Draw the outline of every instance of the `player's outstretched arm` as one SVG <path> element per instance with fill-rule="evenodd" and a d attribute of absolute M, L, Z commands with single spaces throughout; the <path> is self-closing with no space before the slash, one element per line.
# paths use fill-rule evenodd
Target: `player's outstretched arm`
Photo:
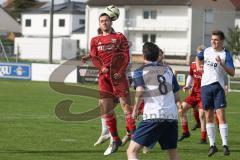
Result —
<path fill-rule="evenodd" d="M 174 94 L 175 102 L 178 103 L 176 102 L 180 102 L 180 95 L 179 91 L 175 93 Z"/>
<path fill-rule="evenodd" d="M 184 93 L 185 92 L 190 89 L 193 82 L 193 77 L 190 75 L 188 75 L 187 79 L 186 84 L 183 88 Z"/>
<path fill-rule="evenodd" d="M 81 57 L 81 62 L 86 63 L 86 60 L 87 62 L 90 58 L 90 54 L 88 54 Z"/>
<path fill-rule="evenodd" d="M 139 85 L 136 89 L 135 102 L 135 104 L 133 110 L 132 116 L 134 119 L 137 118 L 139 112 L 138 111 L 139 108 L 142 102 L 143 98 L 144 91 L 144 87 L 140 86 Z"/>

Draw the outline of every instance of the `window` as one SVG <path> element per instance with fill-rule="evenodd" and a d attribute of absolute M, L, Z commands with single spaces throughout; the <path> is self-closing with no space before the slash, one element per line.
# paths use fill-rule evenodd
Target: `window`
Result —
<path fill-rule="evenodd" d="M 130 10 L 128 8 L 125 12 L 125 18 L 128 19 L 130 18 Z"/>
<path fill-rule="evenodd" d="M 156 10 L 152 10 L 151 13 L 151 19 L 156 19 L 157 17 L 157 11 Z"/>
<path fill-rule="evenodd" d="M 43 27 L 46 27 L 47 25 L 47 20 L 45 18 L 43 21 Z"/>
<path fill-rule="evenodd" d="M 150 42 L 151 42 L 155 43 L 156 41 L 156 34 L 151 34 L 150 37 Z"/>
<path fill-rule="evenodd" d="M 60 19 L 59 22 L 59 27 L 64 27 L 65 25 L 65 19 Z"/>
<path fill-rule="evenodd" d="M 151 42 L 156 43 L 156 34 L 143 34 L 142 39 L 143 39 L 143 43 L 147 42 Z"/>
<path fill-rule="evenodd" d="M 214 22 L 214 14 L 213 9 L 207 9 L 205 10 L 205 14 L 206 18 L 205 16 L 206 20 L 205 19 L 206 23 L 211 24 Z"/>
<path fill-rule="evenodd" d="M 31 27 L 31 19 L 26 19 L 25 22 L 25 26 L 27 27 Z"/>
<path fill-rule="evenodd" d="M 156 19 L 157 17 L 157 11 L 155 10 L 152 10 L 148 11 L 143 11 L 143 18 L 146 19 Z"/>
<path fill-rule="evenodd" d="M 149 19 L 149 11 L 144 11 L 143 14 L 143 18 L 145 19 Z"/>
<path fill-rule="evenodd" d="M 85 20 L 84 19 L 80 19 L 79 22 L 79 24 L 85 24 Z"/>
<path fill-rule="evenodd" d="M 143 43 L 148 42 L 148 34 L 143 34 Z"/>

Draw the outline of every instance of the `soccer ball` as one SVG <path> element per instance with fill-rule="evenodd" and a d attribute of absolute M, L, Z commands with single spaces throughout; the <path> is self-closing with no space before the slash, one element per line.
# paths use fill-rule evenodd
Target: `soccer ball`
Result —
<path fill-rule="evenodd" d="M 109 16 L 112 21 L 113 21 L 117 20 L 120 14 L 120 13 L 119 9 L 115 6 L 113 5 L 109 5 L 111 6 L 107 6 L 104 10 L 104 14 L 105 13 Z"/>

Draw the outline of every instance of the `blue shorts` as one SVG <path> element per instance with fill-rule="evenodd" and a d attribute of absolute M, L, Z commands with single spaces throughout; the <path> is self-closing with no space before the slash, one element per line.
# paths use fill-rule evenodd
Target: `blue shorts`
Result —
<path fill-rule="evenodd" d="M 203 107 L 205 110 L 208 109 L 217 110 L 217 109 L 226 107 L 226 101 L 225 92 L 221 85 L 217 82 L 216 82 L 209 85 L 203 86 L 201 88 L 201 98 Z"/>
<path fill-rule="evenodd" d="M 140 123 L 138 127 L 134 132 L 132 140 L 137 143 L 143 146 L 145 146 L 149 148 L 152 148 L 155 144 L 157 141 L 160 145 L 162 150 L 175 149 L 177 148 L 178 130 L 178 124 L 177 120 L 166 120 L 155 119 L 151 120 L 145 120 L 141 122 Z"/>

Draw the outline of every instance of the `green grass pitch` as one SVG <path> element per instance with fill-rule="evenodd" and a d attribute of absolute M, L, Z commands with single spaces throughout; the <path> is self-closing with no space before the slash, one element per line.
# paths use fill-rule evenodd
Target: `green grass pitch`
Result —
<path fill-rule="evenodd" d="M 82 96 L 66 95 L 57 92 L 51 89 L 48 83 L 10 80 L 0 80 L 0 159 L 3 160 L 121 160 L 126 159 L 126 150 L 127 146 L 121 147 L 118 152 L 110 156 L 103 156 L 104 151 L 109 144 L 106 143 L 94 148 L 93 145 L 100 133 L 100 119 L 96 119 L 84 122 L 68 122 L 60 120 L 56 118 L 54 110 L 57 103 L 65 99 L 72 99 L 74 102 L 71 111 L 76 113 L 88 110 L 96 106 L 97 99 Z M 220 137 L 217 131 L 217 145 L 220 151 L 210 159 L 207 156 L 208 145 L 202 145 L 198 144 L 200 136 L 199 129 L 191 133 L 191 137 L 178 144 L 180 156 L 182 160 L 203 160 L 207 159 L 220 160 L 240 160 L 240 119 L 240 93 L 230 93 L 228 96 L 227 118 L 229 126 L 229 142 L 231 151 L 231 155 L 228 157 L 223 156 Z M 161 151 L 157 144 L 154 149 L 147 155 L 140 154 L 141 160 L 155 160 L 159 159 L 166 160 L 167 156 L 165 152 Z M 120 135 L 123 136 L 125 131 L 124 122 L 121 110 L 118 106 L 117 110 L 118 118 L 118 126 Z M 190 127 L 195 123 L 189 114 L 190 123 Z"/>

